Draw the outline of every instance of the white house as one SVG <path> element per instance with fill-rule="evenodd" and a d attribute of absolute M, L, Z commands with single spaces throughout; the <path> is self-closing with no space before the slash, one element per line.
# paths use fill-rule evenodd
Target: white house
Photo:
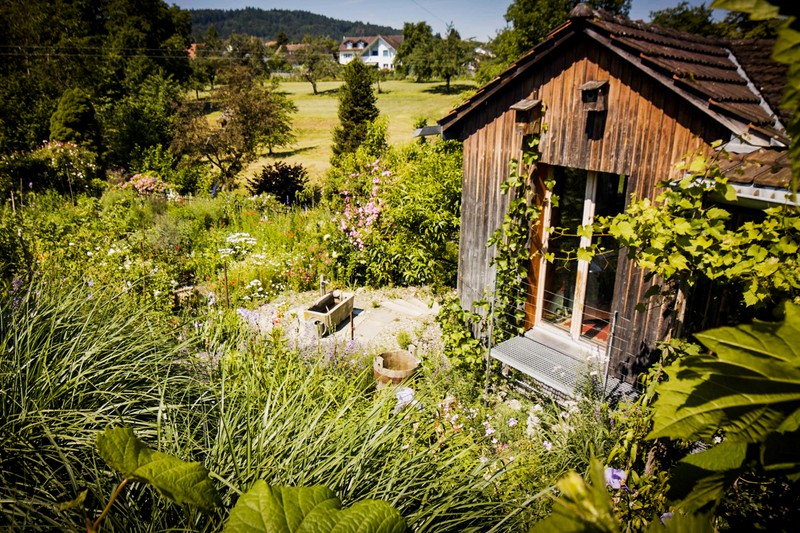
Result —
<path fill-rule="evenodd" d="M 339 49 L 339 63 L 345 65 L 358 56 L 366 65 L 372 65 L 379 69 L 386 70 L 394 70 L 394 63 L 398 48 L 403 41 L 403 36 L 399 35 L 379 36 L 351 37 L 344 37 Z"/>

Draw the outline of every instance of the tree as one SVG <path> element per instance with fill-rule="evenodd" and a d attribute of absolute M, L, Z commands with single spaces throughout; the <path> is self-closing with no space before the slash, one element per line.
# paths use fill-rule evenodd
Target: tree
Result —
<path fill-rule="evenodd" d="M 435 38 L 429 25 L 424 22 L 404 23 L 403 35 L 404 39 L 397 51 L 396 63 L 402 73 L 406 75 L 413 74 L 418 81 L 429 79 L 434 73 L 434 62 Z"/>
<path fill-rule="evenodd" d="M 713 21 L 713 8 L 704 4 L 697 6 L 690 6 L 687 1 L 682 1 L 675 7 L 650 12 L 652 23 L 664 27 L 712 37 L 721 37 L 733 39 L 766 38 L 775 38 L 781 22 L 779 19 L 759 20 L 754 20 L 744 13 L 733 11 L 728 12 L 722 21 Z"/>
<path fill-rule="evenodd" d="M 263 42 L 259 38 L 251 36 L 240 34 L 234 32 L 230 36 L 225 45 L 226 63 L 243 66 L 250 70 L 253 76 L 261 76 L 269 73 L 267 59 L 267 52 Z"/>
<path fill-rule="evenodd" d="M 202 42 L 198 43 L 195 48 L 195 58 L 193 64 L 195 75 L 202 83 L 209 83 L 213 92 L 219 70 L 223 67 L 223 56 L 224 44 L 222 40 L 219 36 L 215 27 L 211 24 L 208 28 Z"/>
<path fill-rule="evenodd" d="M 87 94 L 80 89 L 66 89 L 59 102 L 57 110 L 51 117 L 50 124 L 50 139 L 65 142 L 72 142 L 86 147 L 94 151 L 96 150 L 99 137 L 99 127 L 96 117 L 94 108 Z"/>
<path fill-rule="evenodd" d="M 0 4 L 0 44 L 7 53 L 6 60 L 0 62 L 0 140 L 4 150 L 32 149 L 49 135 L 51 117 L 57 108 L 59 100 L 67 89 L 81 87 L 91 96 L 103 129 L 108 126 L 101 119 L 114 115 L 111 111 L 117 102 L 139 93 L 144 80 L 157 73 L 178 83 L 187 81 L 191 70 L 187 54 L 190 32 L 189 14 L 160 0 L 124 0 L 53 2 L 41 0 L 8 0 Z"/>
<path fill-rule="evenodd" d="M 487 46 L 495 57 L 481 62 L 476 76 L 479 82 L 484 83 L 506 68 L 511 63 L 540 42 L 555 28 L 566 21 L 571 10 L 579 2 L 576 0 L 515 0 L 507 9 L 505 18 L 513 27 L 502 30 Z M 614 15 L 628 15 L 630 8 L 630 0 L 594 0 L 585 3 L 595 9 L 602 9 Z"/>
<path fill-rule="evenodd" d="M 290 117 L 296 110 L 296 106 L 277 91 L 277 80 L 268 86 L 254 82 L 246 68 L 234 67 L 227 74 L 227 85 L 219 91 L 215 104 L 220 113 L 219 117 L 212 121 L 207 118 L 202 107 L 195 102 L 184 102 L 178 116 L 175 137 L 172 144 L 173 151 L 194 158 L 204 159 L 219 172 L 218 182 L 224 187 L 232 187 L 236 175 L 257 157 L 258 149 L 265 145 L 282 145 L 286 140 L 286 132 L 291 132 Z M 284 137 L 273 137 L 275 131 L 280 131 Z"/>
<path fill-rule="evenodd" d="M 344 83 L 340 89 L 338 116 L 341 124 L 333 131 L 333 155 L 337 156 L 344 153 L 354 152 L 367 136 L 369 124 L 377 118 L 379 114 L 376 104 L 377 99 L 372 89 L 373 75 L 373 70 L 358 59 L 354 59 L 343 68 Z"/>
<path fill-rule="evenodd" d="M 322 37 L 313 37 L 307 34 L 303 39 L 303 45 L 297 53 L 301 68 L 302 75 L 312 86 L 314 96 L 318 94 L 317 84 L 322 78 L 335 76 L 338 70 L 338 63 L 333 52 L 336 48 L 336 43 L 330 39 Z"/>
<path fill-rule="evenodd" d="M 458 32 L 451 26 L 449 26 L 446 39 L 440 39 L 436 45 L 434 56 L 434 63 L 433 67 L 436 74 L 445 79 L 447 92 L 450 92 L 450 82 L 452 77 L 464 73 L 468 64 L 471 62 L 474 56 L 474 49 L 472 43 L 466 41 L 462 41 Z"/>
<path fill-rule="evenodd" d="M 153 74 L 143 80 L 136 91 L 115 99 L 107 98 L 100 110 L 100 116 L 103 127 L 104 160 L 108 165 L 125 168 L 139 163 L 144 152 L 151 147 L 170 144 L 173 135 L 172 126 L 173 116 L 181 98 L 181 88 L 171 77 Z"/>
<path fill-rule="evenodd" d="M 665 28 L 669 28 L 696 34 L 715 37 L 720 35 L 720 31 L 712 17 L 713 10 L 704 3 L 697 6 L 690 6 L 687 1 L 682 1 L 676 6 L 671 8 L 667 8 L 650 12 L 651 23 Z"/>

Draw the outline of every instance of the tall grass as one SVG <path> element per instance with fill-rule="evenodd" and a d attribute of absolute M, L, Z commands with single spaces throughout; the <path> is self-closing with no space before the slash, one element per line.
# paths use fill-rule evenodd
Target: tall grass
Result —
<path fill-rule="evenodd" d="M 0 525 L 15 530 L 55 529 L 65 531 L 78 530 L 82 520 L 78 514 L 55 511 L 57 503 L 74 499 L 85 487 L 90 489 L 88 504 L 100 509 L 118 480 L 94 453 L 95 433 L 110 424 L 132 425 L 139 434 L 158 441 L 164 448 L 185 439 L 180 428 L 193 428 L 204 409 L 189 409 L 212 400 L 194 378 L 181 347 L 168 325 L 144 309 L 133 306 L 128 298 L 95 291 L 91 295 L 79 288 L 64 288 L 53 280 L 18 290 L 0 304 Z M 152 514 L 153 496 L 147 491 L 116 506 L 110 529 L 139 531 L 143 514 L 151 516 L 155 530 L 171 521 L 164 513 Z"/>
<path fill-rule="evenodd" d="M 366 497 L 384 500 L 397 507 L 414 529 L 421 531 L 484 531 L 512 510 L 500 500 L 495 484 L 503 469 L 495 464 L 481 461 L 481 448 L 468 433 L 443 433 L 435 422 L 435 399 L 420 398 L 421 411 L 412 407 L 395 414 L 396 399 L 391 390 L 376 392 L 371 375 L 357 360 L 333 361 L 322 354 L 310 361 L 298 358 L 296 353 L 275 348 L 276 344 L 243 332 L 244 338 L 228 339 L 227 346 L 239 346 L 237 350 L 226 350 L 215 377 L 217 394 L 216 433 L 212 435 L 208 464 L 231 488 L 228 497 L 232 502 L 238 491 L 244 491 L 258 478 L 276 485 L 325 485 L 333 489 L 347 506 Z"/>
<path fill-rule="evenodd" d="M 73 499 L 85 488 L 90 489 L 86 505 L 94 517 L 121 479 L 95 454 L 95 434 L 110 424 L 131 426 L 148 445 L 188 460 L 201 460 L 212 473 L 227 506 L 209 515 L 172 505 L 149 488 L 132 484 L 115 504 L 103 527 L 107 531 L 219 531 L 237 497 L 259 478 L 277 485 L 327 485 L 348 505 L 365 498 L 384 499 L 397 507 L 416 531 L 484 531 L 515 512 L 515 504 L 504 503 L 498 484 L 505 469 L 500 461 L 481 459 L 481 447 L 471 433 L 446 431 L 436 422 L 435 399 L 422 397 L 419 410 L 413 407 L 394 413 L 396 399 L 391 391 L 377 392 L 360 358 L 335 360 L 320 354 L 302 357 L 281 347 L 286 344 L 245 330 L 228 315 L 212 313 L 205 328 L 184 328 L 136 305 L 133 298 L 43 282 L 28 289 L 20 289 L 0 305 L 0 529 L 80 531 L 83 519 L 76 511 L 56 511 L 56 503 Z M 177 338 L 202 333 L 203 353 L 191 338 L 181 343 Z M 503 531 L 520 526 L 512 521 L 503 524 Z"/>

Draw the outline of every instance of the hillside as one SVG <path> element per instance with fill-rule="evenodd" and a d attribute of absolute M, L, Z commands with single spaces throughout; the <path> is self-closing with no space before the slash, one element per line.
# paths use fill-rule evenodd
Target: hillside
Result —
<path fill-rule="evenodd" d="M 403 31 L 391 27 L 335 19 L 305 11 L 274 9 L 266 10 L 248 7 L 243 9 L 224 10 L 220 9 L 205 9 L 189 10 L 192 18 L 192 29 L 196 38 L 201 38 L 212 24 L 220 36 L 226 39 L 232 32 L 255 36 L 267 40 L 274 40 L 281 31 L 286 34 L 290 41 L 298 42 L 307 34 L 315 36 L 325 36 L 338 40 L 345 36 L 388 34 L 399 34 Z"/>

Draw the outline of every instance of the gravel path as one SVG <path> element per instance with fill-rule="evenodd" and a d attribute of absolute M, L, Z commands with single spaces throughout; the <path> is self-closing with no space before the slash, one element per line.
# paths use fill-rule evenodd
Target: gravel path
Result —
<path fill-rule="evenodd" d="M 286 333 L 290 346 L 302 348 L 306 344 L 324 342 L 349 343 L 363 350 L 375 353 L 403 348 L 400 344 L 409 342 L 421 353 L 441 353 L 441 331 L 435 320 L 439 307 L 428 288 L 409 288 L 355 289 L 352 329 L 349 318 L 340 324 L 335 333 L 319 337 L 316 326 L 303 318 L 303 312 L 321 296 L 319 292 L 294 293 L 280 296 L 276 301 L 263 305 L 255 312 L 242 312 L 242 317 L 263 333 L 269 333 L 276 324 L 280 324 Z"/>

